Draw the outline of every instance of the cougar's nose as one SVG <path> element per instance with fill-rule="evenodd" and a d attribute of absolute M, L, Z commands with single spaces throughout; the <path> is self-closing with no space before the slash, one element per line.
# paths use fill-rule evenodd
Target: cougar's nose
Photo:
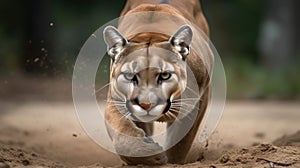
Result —
<path fill-rule="evenodd" d="M 152 106 L 152 104 L 150 102 L 148 103 L 149 102 L 145 103 L 143 102 L 139 104 L 141 108 L 142 107 L 144 110 L 150 110 Z"/>

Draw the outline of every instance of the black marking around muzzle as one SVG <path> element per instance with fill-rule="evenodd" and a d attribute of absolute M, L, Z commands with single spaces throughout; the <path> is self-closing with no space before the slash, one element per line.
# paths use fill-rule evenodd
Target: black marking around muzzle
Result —
<path fill-rule="evenodd" d="M 171 102 L 170 99 L 167 99 L 167 105 L 164 110 L 163 113 L 167 113 L 171 106 Z"/>

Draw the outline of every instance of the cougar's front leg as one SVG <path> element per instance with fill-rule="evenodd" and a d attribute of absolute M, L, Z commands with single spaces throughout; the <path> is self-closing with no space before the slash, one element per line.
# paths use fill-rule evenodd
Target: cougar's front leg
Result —
<path fill-rule="evenodd" d="M 153 134 L 153 130 L 154 124 L 152 123 L 148 123 L 138 122 L 134 122 L 138 128 L 144 129 L 143 130 L 146 134 L 146 136 L 151 136 Z"/>
<path fill-rule="evenodd" d="M 105 117 L 107 130 L 111 138 L 116 151 L 120 156 L 122 160 L 129 164 L 152 164 L 150 165 L 159 164 L 163 164 L 167 162 L 167 158 L 164 152 L 162 147 L 157 143 L 156 143 L 150 138 L 146 135 L 143 129 L 137 127 L 135 123 L 125 117 L 115 108 L 106 108 L 110 110 L 105 111 Z"/>
<path fill-rule="evenodd" d="M 167 151 L 168 161 L 169 163 L 184 164 L 186 160 L 186 157 L 193 142 L 198 130 L 200 124 L 202 120 L 205 113 L 206 108 L 208 99 L 208 93 L 206 93 L 202 98 L 200 105 L 197 103 L 196 107 L 200 107 L 193 110 L 195 110 L 186 117 L 182 119 L 180 123 L 174 123 L 176 124 L 173 129 L 170 129 L 171 132 L 168 132 L 167 143 L 170 147 Z M 171 147 L 170 145 L 174 139 L 181 135 L 178 134 L 184 135 L 182 134 L 186 134 L 180 141 L 173 146 Z M 187 134 L 185 127 L 192 122 L 193 122 L 191 127 L 190 130 L 188 130 Z M 172 123 L 169 123 L 168 126 L 169 128 Z"/>

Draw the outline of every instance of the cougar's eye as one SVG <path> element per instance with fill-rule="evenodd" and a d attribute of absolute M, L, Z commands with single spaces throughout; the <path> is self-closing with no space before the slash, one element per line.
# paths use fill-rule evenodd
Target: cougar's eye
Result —
<path fill-rule="evenodd" d="M 124 77 L 126 80 L 130 80 L 130 81 L 134 79 L 135 77 L 136 76 L 132 73 L 126 73 L 125 72 Z"/>
<path fill-rule="evenodd" d="M 138 84 L 138 79 L 136 75 L 132 73 L 125 73 L 124 76 L 125 79 L 131 82 L 135 82 L 133 83 Z"/>
<path fill-rule="evenodd" d="M 160 74 L 159 79 L 162 80 L 167 80 L 171 78 L 171 73 L 167 72 L 164 72 Z"/>

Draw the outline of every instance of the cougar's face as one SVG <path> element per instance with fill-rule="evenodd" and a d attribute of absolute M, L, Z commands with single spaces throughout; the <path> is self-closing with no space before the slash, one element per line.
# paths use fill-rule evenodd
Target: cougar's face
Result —
<path fill-rule="evenodd" d="M 134 43 L 128 42 L 113 26 L 108 26 L 104 31 L 104 38 L 108 48 L 108 55 L 110 55 L 112 59 L 110 89 L 112 100 L 126 118 L 130 117 L 141 122 L 164 121 L 175 120 L 179 112 L 176 107 L 172 107 L 173 102 L 180 97 L 181 94 L 185 89 L 187 81 L 186 62 L 185 63 L 186 58 L 189 53 L 189 48 L 192 38 L 192 31 L 190 27 L 186 25 L 179 28 L 177 32 L 167 41 L 152 44 L 138 43 Z"/>
<path fill-rule="evenodd" d="M 143 48 L 128 55 L 123 57 L 120 61 L 120 68 L 115 69 L 115 79 L 113 82 L 114 87 L 113 94 L 116 99 L 121 98 L 121 100 L 125 102 L 125 106 L 133 118 L 143 122 L 148 122 L 157 120 L 164 117 L 171 118 L 176 118 L 177 113 L 169 111 L 174 99 L 180 97 L 181 92 L 185 89 L 187 76 L 186 78 L 185 63 L 177 54 L 165 49 L 153 47 L 149 47 L 147 48 Z"/>

